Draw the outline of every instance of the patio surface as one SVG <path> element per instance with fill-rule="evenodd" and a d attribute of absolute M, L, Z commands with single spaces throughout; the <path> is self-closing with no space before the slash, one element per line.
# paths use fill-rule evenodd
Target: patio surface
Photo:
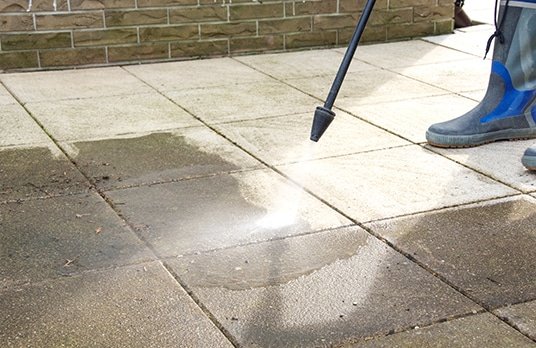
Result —
<path fill-rule="evenodd" d="M 443 150 L 426 146 L 424 135 L 429 124 L 455 117 L 475 106 L 485 92 L 491 60 L 482 60 L 484 44 L 494 28 L 486 23 L 443 36 L 360 47 L 336 103 L 337 118 L 316 145 L 307 140 L 314 110 L 326 96 L 345 49 L 334 49 L 145 65 L 0 75 L 0 347 L 479 347 L 536 347 L 536 174 L 526 171 L 519 161 L 524 149 L 535 141 L 501 142 L 470 149 Z"/>

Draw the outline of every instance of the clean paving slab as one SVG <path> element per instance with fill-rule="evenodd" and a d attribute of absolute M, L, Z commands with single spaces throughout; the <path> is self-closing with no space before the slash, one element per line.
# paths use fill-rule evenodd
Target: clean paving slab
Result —
<path fill-rule="evenodd" d="M 490 36 L 496 31 L 492 24 L 484 24 L 482 25 L 474 26 L 470 30 L 466 28 L 454 31 L 454 34 L 441 35 L 437 36 L 431 36 L 423 38 L 423 40 L 439 45 L 455 50 L 463 52 L 482 58 L 484 57 L 487 43 Z M 490 59 L 493 55 L 493 45 L 492 45 L 486 59 Z"/>
<path fill-rule="evenodd" d="M 152 89 L 120 67 L 107 67 L 105 68 L 97 68 L 77 70 L 70 70 L 26 73 L 4 74 L 0 74 L 0 79 L 19 99 L 23 104 L 31 102 L 45 101 L 54 101 L 70 99 L 89 98 L 119 95 L 126 95 L 146 93 L 150 92 Z"/>
<path fill-rule="evenodd" d="M 230 87 L 237 84 L 266 81 L 272 80 L 271 78 L 231 58 L 213 58 L 215 59 L 198 60 L 178 62 L 131 66 L 127 66 L 123 68 L 137 77 L 159 91 L 184 90 L 207 87 L 222 86 L 226 86 Z"/>
<path fill-rule="evenodd" d="M 536 341 L 536 301 L 530 301 L 532 302 L 523 303 L 511 306 L 500 308 L 494 311 L 494 313 L 504 319 L 519 330 L 532 339 Z"/>
<path fill-rule="evenodd" d="M 76 276 L 39 283 L 1 292 L 0 303 L 2 310 L 2 319 L 0 323 L 0 345 L 4 347 L 58 347 L 62 346 L 81 347 L 234 347 L 205 315 L 160 263 L 153 262 L 97 272 L 88 272 Z"/>
<path fill-rule="evenodd" d="M 469 60 L 440 63 L 399 68 L 392 69 L 400 74 L 415 80 L 457 93 L 481 89 L 487 86 L 491 69 L 491 60 L 483 60 L 475 57 Z"/>
<path fill-rule="evenodd" d="M 77 141 L 113 138 L 119 135 L 134 133 L 166 130 L 185 127 L 200 126 L 200 122 L 162 95 L 155 93 L 144 94 L 115 96 L 73 100 L 62 100 L 54 103 L 46 102 L 27 104 L 27 107 L 34 117 L 39 120 L 47 131 L 58 141 Z"/>
<path fill-rule="evenodd" d="M 466 53 L 461 52 L 421 40 L 411 40 L 409 41 L 377 44 L 373 45 L 366 45 L 359 47 L 355 54 L 355 58 L 360 61 L 379 67 L 388 69 L 398 67 L 412 66 L 435 63 L 457 61 L 469 59 L 474 57 Z M 345 50 L 338 49 L 342 52 Z"/>
<path fill-rule="evenodd" d="M 390 71 L 379 69 L 369 70 L 358 73 L 351 73 L 347 74 L 339 92 L 335 105 L 337 107 L 347 109 L 356 105 L 369 104 L 374 104 L 384 102 L 429 96 L 447 94 L 447 91 L 437 88 Z M 333 77 L 324 75 L 310 78 L 292 79 L 286 81 L 286 82 L 304 92 L 314 96 L 321 100 L 325 100 L 331 87 L 333 81 Z"/>
<path fill-rule="evenodd" d="M 0 134 L 2 135 L 0 138 L 0 147 L 10 146 L 33 145 L 43 145 L 48 143 L 52 143 L 50 139 L 37 123 L 30 116 L 23 107 L 17 104 L 0 105 Z"/>
<path fill-rule="evenodd" d="M 43 146 L 21 147 L 13 147 L 0 149 L 0 201 L 17 200 L 29 198 L 45 197 L 70 194 L 89 191 L 90 184 L 63 153 L 54 144 L 50 143 Z"/>
<path fill-rule="evenodd" d="M 410 144 L 398 137 L 371 125 L 341 111 L 334 110 L 337 114 L 329 129 L 318 144 L 313 143 L 309 139 L 314 112 L 255 120 L 220 124 L 216 127 L 221 133 L 258 158 L 271 165 L 276 165 L 349 154 L 396 146 L 406 145 Z"/>
<path fill-rule="evenodd" d="M 345 348 L 365 348 L 369 347 L 380 348 L 396 348 L 409 347 L 432 348 L 479 348 L 483 347 L 494 348 L 502 348 L 506 347 L 517 348 L 527 348 L 534 347 L 534 342 L 527 338 L 492 315 L 488 313 L 474 315 L 432 325 L 424 328 L 420 328 L 383 337 L 358 342 L 342 346 Z"/>
<path fill-rule="evenodd" d="M 425 211 L 514 194 L 519 192 L 418 146 L 413 145 L 333 158 L 311 161 L 306 164 L 299 163 L 277 167 L 284 173 L 355 220 L 363 222 Z"/>
<path fill-rule="evenodd" d="M 441 154 L 488 176 L 505 183 L 515 188 L 524 192 L 536 191 L 536 173 L 527 170 L 521 163 L 521 158 L 526 148 L 536 143 L 536 139 L 532 140 L 518 141 L 502 141 L 471 148 L 457 149 L 452 149 L 430 148 Z"/>
<path fill-rule="evenodd" d="M 182 90 L 165 92 L 166 95 L 179 105 L 204 121 L 211 124 L 240 120 L 254 119 L 265 117 L 301 113 L 309 111 L 313 113 L 320 101 L 283 83 L 275 81 L 261 81 L 263 82 L 246 83 L 235 85 L 225 85 L 198 89 Z"/>
<path fill-rule="evenodd" d="M 427 129 L 434 123 L 446 121 L 459 116 L 472 109 L 477 104 L 472 100 L 468 99 L 455 94 L 447 94 L 445 95 L 419 98 L 363 105 L 357 105 L 346 108 L 349 112 L 374 124 L 382 128 L 390 131 L 404 138 L 416 143 L 426 142 L 425 134 Z"/>
<path fill-rule="evenodd" d="M 126 227 L 124 223 L 101 197 L 94 193 L 84 194 L 27 201 L 15 203 L 0 204 L 0 235 L 2 239 L 2 246 L 0 250 L 0 290 L 25 283 L 35 283 L 46 279 L 67 276 L 98 268 L 106 268 L 154 259 L 154 256 L 135 234 Z"/>
<path fill-rule="evenodd" d="M 2 110 L 5 105 L 13 104 L 17 104 L 18 103 L 16 99 L 10 94 L 2 84 L 0 84 L 0 105 L 2 108 Z"/>
<path fill-rule="evenodd" d="M 307 347 L 334 346 L 347 340 L 383 334 L 433 322 L 482 309 L 386 245 L 357 227 L 351 227 L 303 236 L 171 259 L 165 261 L 193 293 L 235 339 L 241 347 Z"/>
<path fill-rule="evenodd" d="M 312 50 L 295 52 L 291 52 L 283 54 L 268 54 L 237 57 L 235 59 L 248 65 L 257 70 L 281 80 L 292 78 L 302 78 L 323 75 L 328 75 L 334 78 L 338 70 L 343 58 L 338 49 L 327 49 L 325 50 Z M 349 66 L 349 72 L 357 72 L 374 69 L 371 65 L 355 60 Z"/>
<path fill-rule="evenodd" d="M 194 127 L 177 130 L 172 132 L 146 134 L 131 137 L 62 144 L 76 163 L 78 168 L 95 183 L 98 188 L 105 190 L 113 188 L 159 183 L 240 170 L 255 168 L 260 168 L 261 164 L 253 158 L 216 133 L 204 127 Z"/>
<path fill-rule="evenodd" d="M 228 247 L 241 244 L 306 233 L 351 224 L 348 220 L 272 171 L 266 170 L 256 170 L 188 180 L 173 183 L 111 191 L 106 193 L 124 216 L 130 223 L 140 227 L 138 232 L 153 248 L 159 256 L 168 257 Z"/>
<path fill-rule="evenodd" d="M 367 226 L 374 231 L 430 269 L 468 296 L 489 309 L 495 309 L 506 305 L 536 299 L 536 260 L 533 255 L 536 245 L 536 233 L 533 226 L 536 222 L 536 199 L 520 196 L 505 199 L 391 220 L 373 223 Z"/>

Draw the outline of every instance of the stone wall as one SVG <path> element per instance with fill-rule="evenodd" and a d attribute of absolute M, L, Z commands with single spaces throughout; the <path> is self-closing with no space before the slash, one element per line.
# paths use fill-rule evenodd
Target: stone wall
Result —
<path fill-rule="evenodd" d="M 80 66 L 92 66 L 186 59 L 202 57 L 234 55 L 264 51 L 281 51 L 317 47 L 344 45 L 350 38 L 364 0 L 214 0 L 0 0 L 0 70 L 30 70 Z M 453 0 L 378 0 L 364 37 L 363 41 L 387 41 L 452 32 Z"/>

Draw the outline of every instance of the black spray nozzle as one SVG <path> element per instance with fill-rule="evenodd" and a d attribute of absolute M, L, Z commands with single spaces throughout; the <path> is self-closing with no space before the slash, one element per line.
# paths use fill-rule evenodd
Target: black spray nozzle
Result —
<path fill-rule="evenodd" d="M 324 107 L 318 106 L 315 111 L 312 127 L 311 131 L 310 140 L 317 142 L 326 130 L 333 120 L 336 114 L 331 110 Z"/>

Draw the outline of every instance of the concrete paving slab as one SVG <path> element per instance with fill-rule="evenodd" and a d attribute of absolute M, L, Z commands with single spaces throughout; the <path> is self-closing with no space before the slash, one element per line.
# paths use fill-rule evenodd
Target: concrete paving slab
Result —
<path fill-rule="evenodd" d="M 354 347 L 397 348 L 407 347 L 434 348 L 477 348 L 486 347 L 493 348 L 516 347 L 522 348 L 535 347 L 533 342 L 492 315 L 487 313 L 476 315 L 457 319 L 423 328 L 417 328 L 413 330 L 371 340 L 355 342 L 344 346 L 346 348 Z"/>
<path fill-rule="evenodd" d="M 280 54 L 268 54 L 237 57 L 235 59 L 269 75 L 282 80 L 292 78 L 303 78 L 324 75 L 335 77 L 343 58 L 339 49 L 327 49 L 322 51 L 315 50 L 303 51 Z M 371 65 L 360 61 L 354 60 L 349 67 L 349 72 L 359 72 L 374 69 Z"/>
<path fill-rule="evenodd" d="M 183 90 L 166 92 L 166 95 L 190 112 L 205 121 L 211 124 L 240 120 L 255 119 L 264 117 L 295 114 L 309 111 L 313 112 L 320 102 L 313 98 L 282 83 L 270 82 L 245 83 L 231 86 L 227 85 L 216 87 L 209 87 L 202 89 Z"/>
<path fill-rule="evenodd" d="M 327 134 L 322 139 L 322 143 L 317 145 L 309 140 L 311 126 L 314 112 L 248 121 L 221 124 L 215 127 L 232 140 L 259 158 L 271 165 L 278 165 L 293 162 L 323 158 L 410 144 L 404 140 L 347 114 L 341 111 L 334 110 L 337 114 L 336 121 L 332 123 Z"/>
<path fill-rule="evenodd" d="M 409 146 L 308 162 L 307 167 L 300 163 L 278 167 L 281 171 L 296 180 L 305 187 L 354 219 L 362 222 L 408 214 L 518 193 L 512 189 L 464 167 L 430 152 L 418 146 Z"/>
<path fill-rule="evenodd" d="M 491 60 L 484 61 L 478 57 L 470 60 L 414 66 L 392 69 L 403 75 L 434 86 L 449 90 L 447 91 L 458 93 L 466 91 L 472 91 L 484 88 L 487 86 L 491 69 Z"/>
<path fill-rule="evenodd" d="M 474 26 L 470 30 L 466 28 L 462 30 L 455 30 L 453 34 L 433 36 L 423 38 L 423 40 L 473 55 L 482 59 L 484 56 L 487 42 L 490 36 L 494 33 L 495 29 L 493 25 L 489 24 Z M 487 57 L 489 61 L 493 55 L 493 44 Z"/>
<path fill-rule="evenodd" d="M 346 340 L 380 334 L 386 334 L 390 331 L 420 325 L 460 314 L 480 310 L 478 306 L 465 298 L 387 246 L 355 227 L 224 250 L 166 261 L 207 308 L 230 333 L 242 347 L 308 347 L 333 346 Z"/>
<path fill-rule="evenodd" d="M 40 145 L 52 143 L 46 134 L 24 109 L 18 104 L 9 104 L 0 106 L 0 134 L 2 134 L 0 141 L 0 147 L 10 146 L 31 145 Z"/>
<path fill-rule="evenodd" d="M 335 106 L 345 109 L 358 105 L 369 104 L 429 96 L 446 94 L 448 92 L 445 91 L 386 70 L 377 69 L 372 71 L 366 71 L 358 73 L 349 73 L 346 77 L 339 93 Z M 325 100 L 331 87 L 334 77 L 332 76 L 319 76 L 311 78 L 286 80 L 286 82 L 293 86 L 322 100 Z"/>
<path fill-rule="evenodd" d="M 476 2 L 471 1 L 464 4 L 464 10 L 469 16 L 472 19 L 473 23 L 477 22 L 482 23 L 493 24 L 494 18 L 494 4 L 491 2 L 487 2 L 479 1 L 481 2 Z M 480 24 L 475 27 L 482 27 Z M 474 26 L 468 28 L 474 28 Z"/>
<path fill-rule="evenodd" d="M 505 307 L 496 310 L 495 313 L 529 337 L 536 341 L 536 301 L 529 302 Z"/>
<path fill-rule="evenodd" d="M 4 347 L 58 347 L 62 346 L 79 347 L 178 347 L 233 347 L 225 337 L 177 284 L 167 271 L 157 262 L 98 272 L 88 272 L 78 276 L 36 284 L 2 292 L 0 299 L 3 319 L 0 323 L 0 345 Z"/>
<path fill-rule="evenodd" d="M 369 45 L 365 45 L 358 48 L 355 57 L 358 61 L 362 61 L 375 66 L 388 69 L 392 68 L 446 62 L 451 62 L 475 58 L 471 55 L 421 40 L 411 40 L 409 41 Z M 344 53 L 345 49 L 340 51 Z"/>
<path fill-rule="evenodd" d="M 47 146 L 23 148 L 5 148 L 0 151 L 0 201 L 15 200 L 40 197 L 45 197 L 85 192 L 89 189 L 90 184 L 86 179 L 63 154 L 58 148 L 51 144 Z"/>
<path fill-rule="evenodd" d="M 526 170 L 521 162 L 521 158 L 526 148 L 536 143 L 535 139 L 523 141 L 498 142 L 472 148 L 460 149 L 447 149 L 433 148 L 433 150 L 439 152 L 445 156 L 487 175 L 503 182 L 515 188 L 524 192 L 531 192 L 536 190 L 536 173 Z"/>
<path fill-rule="evenodd" d="M 106 68 L 99 68 L 76 70 L 55 71 L 11 74 L 4 74 L 0 75 L 0 79 L 23 103 L 43 101 L 53 101 L 70 99 L 89 98 L 108 96 L 139 94 L 151 92 L 151 90 L 148 86 L 131 75 L 120 67 L 108 67 Z"/>
<path fill-rule="evenodd" d="M 2 238 L 2 246 L 0 250 L 0 290 L 24 283 L 33 283 L 46 279 L 72 275 L 84 271 L 99 268 L 106 268 L 154 259 L 153 255 L 134 234 L 125 227 L 123 222 L 97 194 L 87 194 L 28 201 L 17 203 L 0 204 L 0 234 Z"/>
<path fill-rule="evenodd" d="M 158 94 L 150 94 L 115 96 L 92 99 L 64 100 L 53 103 L 32 103 L 26 104 L 29 110 L 58 141 L 77 141 L 113 138 L 119 135 L 157 131 L 201 125 L 201 123 L 168 99 Z"/>
<path fill-rule="evenodd" d="M 123 68 L 130 72 L 153 87 L 160 91 L 185 90 L 208 87 L 238 85 L 244 83 L 267 81 L 271 81 L 272 79 L 261 73 L 231 58 L 216 58 L 212 59 L 144 65 L 134 66 L 127 66 Z"/>
<path fill-rule="evenodd" d="M 536 260 L 533 256 L 536 245 L 536 234 L 533 227 L 536 222 L 536 200 L 525 197 L 518 197 L 502 200 L 404 218 L 374 223 L 367 226 L 446 279 L 470 297 L 492 309 L 515 303 L 536 299 Z"/>
<path fill-rule="evenodd" d="M 133 137 L 64 144 L 80 170 L 95 182 L 97 187 L 104 190 L 115 188 L 174 181 L 193 177 L 213 175 L 219 173 L 255 168 L 260 168 L 261 164 L 223 138 L 207 128 L 196 127 L 163 133 L 156 133 Z"/>
<path fill-rule="evenodd" d="M 482 89 L 477 90 L 473 91 L 465 92 L 459 94 L 465 97 L 477 101 L 475 102 L 480 102 L 484 97 L 486 93 L 486 91 L 487 83 L 485 86 L 481 86 L 484 88 Z"/>
<path fill-rule="evenodd" d="M 349 224 L 348 220 L 269 170 L 257 170 L 183 181 L 174 183 L 114 191 L 106 193 L 129 222 L 141 227 L 139 232 L 152 246 L 160 256 L 172 256 L 228 247 L 235 245 L 310 232 L 328 228 L 333 228 Z"/>
<path fill-rule="evenodd" d="M 419 143 L 426 141 L 425 134 L 428 127 L 434 123 L 445 121 L 460 116 L 476 105 L 477 103 L 473 101 L 455 94 L 445 95 L 381 103 L 364 105 L 356 105 L 347 109 L 355 115 L 414 142 Z"/>
<path fill-rule="evenodd" d="M 2 106 L 2 110 L 4 105 L 14 104 L 18 104 L 17 100 L 7 91 L 4 86 L 0 84 L 0 106 Z"/>

